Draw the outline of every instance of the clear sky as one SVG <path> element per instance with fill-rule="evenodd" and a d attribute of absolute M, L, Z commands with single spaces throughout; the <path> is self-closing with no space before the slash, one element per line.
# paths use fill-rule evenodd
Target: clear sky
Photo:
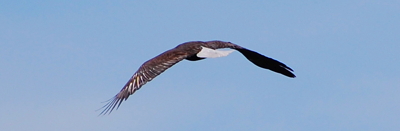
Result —
<path fill-rule="evenodd" d="M 164 131 L 168 130 L 181 131 L 221 131 L 225 130 L 272 131 L 396 131 L 400 129 L 400 0 L 349 0 L 321 1 L 316 0 L 294 1 L 217 1 L 213 0 L 191 1 L 174 0 L 170 1 L 119 1 L 45 0 L 41 1 L 23 0 L 2 0 L 0 6 L 0 128 L 5 131 L 107 131 L 111 130 L 126 131 Z M 293 79 L 255 66 L 244 58 L 240 53 L 236 52 L 227 57 L 199 61 L 195 62 L 183 61 L 174 66 L 144 86 L 121 105 L 119 109 L 106 116 L 97 116 L 105 102 L 116 94 L 143 62 L 185 41 L 202 41 L 217 40 L 229 41 L 283 62 L 293 69 L 298 77 Z"/>

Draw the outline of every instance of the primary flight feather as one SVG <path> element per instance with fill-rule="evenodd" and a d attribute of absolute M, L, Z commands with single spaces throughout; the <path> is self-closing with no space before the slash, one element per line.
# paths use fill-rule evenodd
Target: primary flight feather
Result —
<path fill-rule="evenodd" d="M 103 105 L 104 110 L 99 114 L 108 114 L 112 112 L 115 108 L 118 108 L 123 101 L 128 99 L 128 97 L 141 88 L 145 84 L 153 79 L 164 71 L 180 61 L 185 59 L 187 60 L 194 61 L 201 60 L 207 58 L 213 58 L 226 56 L 233 51 L 220 51 L 215 49 L 228 48 L 236 50 L 243 54 L 246 58 L 254 64 L 262 68 L 268 69 L 277 73 L 279 73 L 289 77 L 294 78 L 293 70 L 284 64 L 278 61 L 242 47 L 231 42 L 215 41 L 201 42 L 203 41 L 194 41 L 192 42 L 188 42 L 181 44 L 176 47 L 165 52 L 147 61 L 139 67 L 139 68 L 133 75 L 117 95 L 115 95 L 104 107 Z"/>

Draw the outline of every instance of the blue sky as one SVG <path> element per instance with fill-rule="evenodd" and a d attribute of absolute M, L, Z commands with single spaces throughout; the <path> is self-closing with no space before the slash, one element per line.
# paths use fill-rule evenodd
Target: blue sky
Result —
<path fill-rule="evenodd" d="M 2 130 L 15 131 L 35 130 L 52 131 L 72 131 L 141 130 L 158 131 L 173 130 L 177 131 L 198 130 L 218 131 L 227 130 L 321 131 L 388 130 L 400 130 L 400 50 L 400 1 L 390 0 L 285 1 L 182 1 L 178 0 L 166 1 L 42 1 L 15 0 L 17 1 L 0 1 L 0 105 L 0 126 Z M 117 93 L 143 62 L 181 43 L 199 40 L 203 41 L 220 40 L 232 42 L 283 62 L 295 70 L 297 78 L 293 79 L 256 67 L 245 59 L 240 53 L 236 52 L 227 57 L 194 62 L 182 61 L 143 87 L 122 104 L 120 108 L 109 115 L 99 117 L 97 110 L 105 104 L 100 102 L 106 101 Z"/>

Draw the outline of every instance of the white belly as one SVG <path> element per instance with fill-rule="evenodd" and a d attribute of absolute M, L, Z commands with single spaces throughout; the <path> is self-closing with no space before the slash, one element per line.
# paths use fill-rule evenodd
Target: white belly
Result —
<path fill-rule="evenodd" d="M 234 51 L 235 50 L 230 50 L 224 51 L 220 50 L 216 50 L 204 47 L 202 47 L 202 49 L 198 54 L 197 52 L 197 57 L 204 58 L 212 58 L 223 57 L 228 55 Z"/>

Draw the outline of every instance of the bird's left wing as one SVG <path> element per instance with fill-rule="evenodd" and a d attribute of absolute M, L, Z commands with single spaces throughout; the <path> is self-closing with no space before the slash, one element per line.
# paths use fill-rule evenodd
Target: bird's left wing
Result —
<path fill-rule="evenodd" d="M 119 107 L 122 102 L 122 101 L 127 100 L 129 96 L 139 89 L 145 84 L 175 64 L 184 59 L 188 56 L 188 54 L 184 52 L 176 51 L 178 50 L 171 49 L 149 60 L 142 65 L 134 74 L 125 85 L 117 95 L 116 95 L 111 99 L 109 101 L 104 107 L 103 105 L 104 110 L 100 113 L 100 115 L 104 114 L 108 114 L 112 112 L 115 107 Z"/>

